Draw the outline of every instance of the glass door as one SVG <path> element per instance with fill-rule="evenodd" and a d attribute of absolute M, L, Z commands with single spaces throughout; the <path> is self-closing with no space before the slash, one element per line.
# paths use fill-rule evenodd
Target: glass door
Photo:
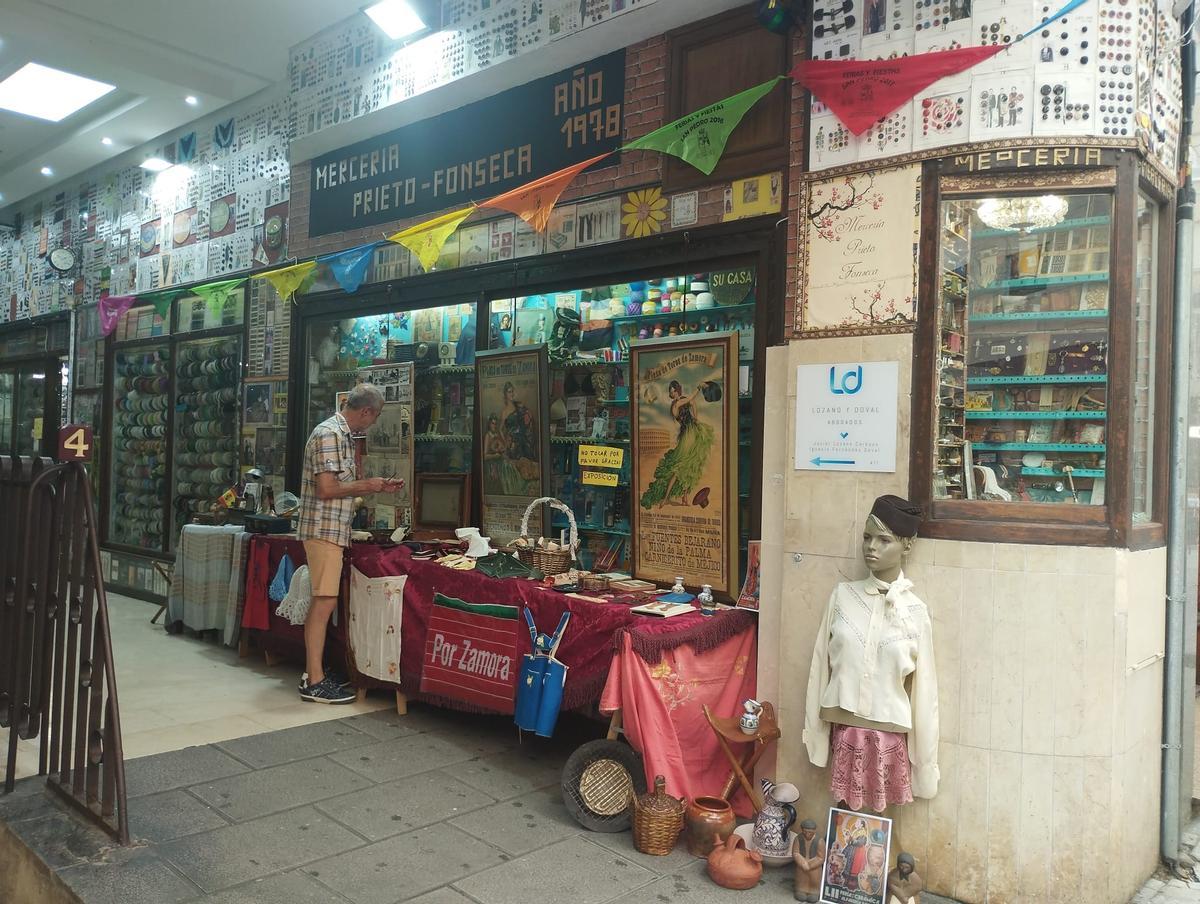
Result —
<path fill-rule="evenodd" d="M 15 374 L 16 391 L 15 396 L 15 452 L 20 455 L 36 455 L 43 449 L 43 438 L 46 427 L 45 418 L 47 407 L 47 378 L 57 378 L 57 373 L 48 375 L 45 362 L 17 366 Z"/>
<path fill-rule="evenodd" d="M 0 370 L 0 454 L 11 454 L 13 450 L 13 419 L 15 396 L 15 373 L 11 370 Z"/>

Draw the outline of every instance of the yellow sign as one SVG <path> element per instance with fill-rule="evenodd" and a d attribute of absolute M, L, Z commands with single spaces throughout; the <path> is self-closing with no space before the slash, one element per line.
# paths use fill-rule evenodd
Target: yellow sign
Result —
<path fill-rule="evenodd" d="M 578 461 L 581 466 L 588 467 L 620 468 L 623 464 L 624 450 L 620 448 L 590 445 L 580 445 L 578 452 Z"/>
<path fill-rule="evenodd" d="M 34 417 L 32 425 L 32 439 L 36 441 L 41 441 L 43 432 L 43 417 Z"/>
<path fill-rule="evenodd" d="M 582 470 L 582 483 L 586 485 L 605 486 L 612 486 L 614 487 L 618 485 L 618 473 L 600 471 Z"/>
<path fill-rule="evenodd" d="M 782 207 L 782 174 L 778 172 L 735 181 L 725 188 L 724 206 L 722 220 L 727 221 L 780 212 Z"/>

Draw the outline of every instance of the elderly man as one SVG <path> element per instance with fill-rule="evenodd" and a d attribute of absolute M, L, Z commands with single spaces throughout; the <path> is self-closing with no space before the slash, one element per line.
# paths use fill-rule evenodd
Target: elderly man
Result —
<path fill-rule="evenodd" d="M 353 498 L 358 495 L 400 490 L 404 480 L 378 478 L 357 479 L 355 452 L 352 436 L 364 434 L 380 415 L 384 402 L 382 392 L 373 384 L 359 384 L 349 393 L 342 410 L 320 424 L 312 432 L 305 447 L 298 537 L 303 541 L 312 585 L 312 601 L 304 626 L 307 671 L 300 684 L 300 696 L 304 701 L 332 704 L 352 703 L 357 696 L 345 678 L 324 668 L 323 655 L 328 623 L 336 606 L 343 564 L 343 551 L 350 543 L 350 528 L 354 513 Z"/>

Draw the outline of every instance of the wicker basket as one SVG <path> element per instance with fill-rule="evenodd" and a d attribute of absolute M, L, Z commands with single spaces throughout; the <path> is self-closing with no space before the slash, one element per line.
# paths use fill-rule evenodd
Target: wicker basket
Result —
<path fill-rule="evenodd" d="M 576 520 L 570 508 L 560 501 L 552 497 L 541 497 L 530 503 L 523 516 L 521 527 L 521 537 L 529 540 L 529 523 L 530 517 L 535 508 L 544 503 L 565 513 L 568 519 L 570 531 L 570 539 L 566 549 L 552 550 L 537 548 L 530 543 L 530 561 L 519 555 L 521 561 L 549 576 L 565 573 L 571 569 L 579 543 Z"/>
<path fill-rule="evenodd" d="M 665 789 L 665 779 L 661 774 L 655 777 L 654 791 L 634 796 L 632 807 L 632 826 L 634 845 L 638 851 L 649 855 L 664 856 L 671 854 L 683 829 L 684 819 L 684 806 L 681 801 L 666 794 Z"/>

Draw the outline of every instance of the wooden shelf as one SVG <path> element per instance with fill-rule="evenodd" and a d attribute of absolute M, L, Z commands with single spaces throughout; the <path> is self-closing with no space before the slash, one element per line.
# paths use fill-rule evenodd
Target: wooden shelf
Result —
<path fill-rule="evenodd" d="M 975 410 L 966 412 L 967 420 L 1090 420 L 1102 420 L 1106 418 L 1106 410 L 1092 412 L 1082 411 L 1062 411 L 1058 410 L 1044 411 L 981 411 Z"/>

